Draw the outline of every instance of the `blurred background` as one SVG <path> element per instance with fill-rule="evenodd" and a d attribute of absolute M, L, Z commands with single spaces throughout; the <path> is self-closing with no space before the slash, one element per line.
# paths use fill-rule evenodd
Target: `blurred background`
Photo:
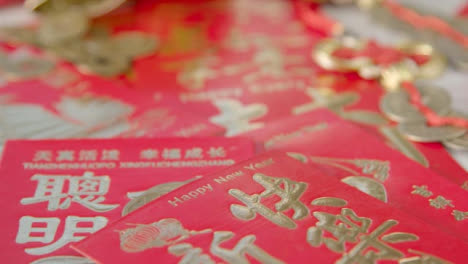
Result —
<path fill-rule="evenodd" d="M 203 84 L 213 78 L 214 72 L 208 67 L 219 62 L 214 53 L 213 43 L 221 42 L 229 34 L 223 31 L 223 24 L 228 24 L 231 18 L 225 16 L 223 10 L 237 9 L 271 15 L 272 25 L 277 18 L 289 14 L 287 6 L 276 3 L 245 1 L 152 1 L 145 0 L 125 1 L 116 0 L 58 1 L 12 1 L 2 0 L 0 4 L 0 39 L 4 44 L 0 59 L 3 69 L 0 79 L 0 141 L 16 138 L 37 139 L 41 138 L 166 136 L 170 134 L 166 128 L 172 125 L 187 127 L 187 122 L 202 117 L 206 119 L 203 106 L 175 107 L 178 102 L 208 95 L 201 93 Z M 329 1 L 320 6 L 321 14 L 340 23 L 345 28 L 341 34 L 375 40 L 383 45 L 394 46 L 406 41 L 438 39 L 424 30 L 413 31 L 391 20 L 380 21 L 375 13 L 364 11 L 348 1 Z M 448 92 L 452 99 L 452 108 L 460 114 L 468 114 L 467 69 L 468 61 L 457 53 L 452 43 L 438 41 L 435 45 L 448 60 L 448 67 L 436 78 L 417 80 L 417 84 L 438 86 Z M 451 23 L 466 34 L 468 27 L 463 15 L 467 2 L 462 0 L 436 1 L 412 0 L 398 0 L 401 4 L 424 15 L 436 16 Z M 450 150 L 454 158 L 468 169 L 468 155 L 466 151 Z M 108 38 L 113 38 L 113 34 L 128 31 L 141 33 L 123 35 L 109 44 Z M 190 87 L 172 94 L 170 87 L 175 81 L 179 85 Z M 171 23 L 187 24 L 189 30 L 179 26 L 168 33 Z M 221 121 L 213 120 L 203 126 L 220 125 Z M 231 42 L 242 49 L 244 44 L 241 37 L 238 42 Z M 183 68 L 187 74 L 173 74 Z M 236 93 L 236 90 L 226 90 L 225 93 Z M 268 50 L 264 42 L 260 48 Z M 246 19 L 237 14 L 235 19 Z M 328 1 L 305 1 L 311 3 Z M 154 7 L 162 2 L 166 5 Z"/>

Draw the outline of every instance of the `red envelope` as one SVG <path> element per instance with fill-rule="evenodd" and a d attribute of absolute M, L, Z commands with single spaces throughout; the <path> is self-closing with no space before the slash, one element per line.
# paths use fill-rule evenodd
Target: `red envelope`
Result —
<path fill-rule="evenodd" d="M 442 227 L 444 231 L 468 241 L 468 207 L 466 201 L 468 193 L 452 182 L 408 159 L 398 152 L 386 146 L 374 136 L 350 124 L 344 123 L 335 123 L 326 128 L 315 132 L 312 137 L 293 138 L 279 147 L 286 150 L 297 150 L 305 154 L 304 158 L 314 167 L 319 166 L 324 172 L 381 200 L 392 206 L 414 215 L 435 226 Z"/>
<path fill-rule="evenodd" d="M 152 263 L 156 260 L 163 263 L 310 263 L 311 259 L 316 263 L 413 263 L 461 263 L 468 257 L 467 244 L 456 238 L 447 235 L 436 228 L 408 215 L 354 189 L 284 153 L 267 153 L 183 187 L 123 218 L 73 247 L 99 263 Z"/>
<path fill-rule="evenodd" d="M 2 221 L 4 228 L 2 232 L 3 238 L 0 243 L 3 259 L 7 263 L 47 263 L 51 262 L 62 263 L 69 261 L 75 263 L 89 263 L 69 248 L 69 244 L 80 240 L 118 219 L 123 215 L 164 194 L 187 183 L 201 179 L 201 175 L 224 168 L 253 155 L 253 146 L 248 140 L 235 138 L 231 139 L 218 138 L 198 139 L 164 138 L 151 140 L 140 139 L 41 141 L 9 141 L 5 150 L 1 169 L 2 183 L 1 192 L 4 196 L 0 204 L 7 213 Z"/>

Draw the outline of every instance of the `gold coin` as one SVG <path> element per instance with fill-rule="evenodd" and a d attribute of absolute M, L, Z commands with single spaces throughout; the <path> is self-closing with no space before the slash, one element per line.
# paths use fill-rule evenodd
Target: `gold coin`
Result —
<path fill-rule="evenodd" d="M 24 7 L 25 7 L 31 10 L 39 13 L 43 15 L 45 15 L 62 12 L 67 10 L 68 9 L 77 7 L 79 5 L 74 5 L 71 0 L 26 0 L 24 3 Z M 84 2 L 88 0 L 80 0 Z"/>
<path fill-rule="evenodd" d="M 101 16 L 108 13 L 122 5 L 126 0 L 95 0 L 91 1 L 87 1 L 83 4 L 83 8 L 85 9 L 87 15 L 91 17 L 96 17 Z"/>
<path fill-rule="evenodd" d="M 445 146 L 451 149 L 458 150 L 463 150 L 468 151 L 468 133 L 465 133 L 465 134 L 459 137 L 453 139 L 445 140 L 443 142 L 444 146 Z"/>
<path fill-rule="evenodd" d="M 74 8 L 78 7 L 83 9 L 88 17 L 96 17 L 101 16 L 117 8 L 123 4 L 127 0 L 61 0 L 26 0 L 24 4 L 25 7 L 31 10 L 42 13 L 52 13 L 65 10 L 70 8 Z"/>
<path fill-rule="evenodd" d="M 88 36 L 92 39 L 102 39 L 109 38 L 111 34 L 110 29 L 104 26 L 94 26 L 89 29 Z"/>
<path fill-rule="evenodd" d="M 145 56 L 154 53 L 157 47 L 158 43 L 157 39 L 153 36 L 150 36 L 147 34 L 139 32 L 124 32 L 126 33 L 121 33 L 117 35 L 112 38 L 113 43 L 116 45 L 116 49 L 123 55 L 134 59 L 135 58 Z"/>
<path fill-rule="evenodd" d="M 85 52 L 85 57 L 82 62 L 78 65 L 78 69 L 87 74 L 92 73 L 107 77 L 117 76 L 124 73 L 130 69 L 131 63 L 130 59 L 117 53 L 112 47 L 109 41 L 103 40 L 92 40 L 84 42 Z"/>
<path fill-rule="evenodd" d="M 466 19 L 462 17 L 453 17 L 448 21 L 452 27 L 454 27 L 456 30 L 468 35 L 468 21 L 466 21 Z"/>
<path fill-rule="evenodd" d="M 451 139 L 445 140 L 442 143 L 447 147 L 451 149 L 458 150 L 468 150 L 468 132 L 463 135 L 459 137 Z M 468 120 L 468 115 L 466 114 L 455 111 L 454 110 L 451 114 L 451 115 Z"/>
<path fill-rule="evenodd" d="M 447 57 L 452 64 L 454 66 L 458 69 L 466 71 L 468 68 L 468 53 L 467 49 L 452 39 L 439 35 L 430 42 Z"/>
<path fill-rule="evenodd" d="M 65 11 L 53 13 L 43 16 L 38 32 L 38 37 L 40 43 L 46 46 L 51 46 L 68 41 L 75 39 L 82 38 L 87 31 L 89 26 L 89 21 L 85 14 L 79 9 L 70 9 Z"/>
<path fill-rule="evenodd" d="M 79 62 L 84 61 L 87 55 L 81 41 L 71 41 L 69 42 L 65 42 L 58 45 L 53 46 L 49 47 L 48 51 L 49 51 L 61 59 L 67 60 L 67 61 L 75 63 Z"/>
<path fill-rule="evenodd" d="M 24 3 L 24 7 L 25 7 L 30 10 L 37 11 L 41 10 L 43 8 L 51 4 L 49 0 L 25 0 Z"/>
<path fill-rule="evenodd" d="M 440 76 L 446 67 L 446 62 L 445 58 L 439 53 L 430 45 L 426 43 L 421 43 L 407 42 L 399 45 L 398 49 L 408 54 L 423 55 L 427 56 L 429 59 L 428 61 L 418 67 L 418 71 L 417 76 L 419 78 L 434 78 Z"/>
<path fill-rule="evenodd" d="M 425 118 L 416 107 L 411 104 L 409 96 L 407 92 L 400 89 L 399 91 L 387 92 L 382 98 L 380 102 L 380 109 L 387 117 L 396 122 L 420 122 L 425 121 Z M 450 111 L 451 103 L 451 99 L 449 94 L 445 90 L 438 88 L 426 86 L 421 86 L 417 88 L 421 94 L 423 103 L 438 114 L 442 115 L 446 114 Z"/>
<path fill-rule="evenodd" d="M 429 126 L 423 122 L 418 123 L 400 123 L 398 126 L 399 131 L 409 139 L 414 141 L 421 142 L 437 142 L 445 140 L 453 139 L 461 136 L 466 133 L 466 129 L 452 126 Z"/>
<path fill-rule="evenodd" d="M 357 4 L 359 8 L 366 10 L 374 8 L 380 6 L 382 2 L 382 0 L 356 0 L 356 4 Z"/>
<path fill-rule="evenodd" d="M 0 39 L 6 40 L 6 41 L 15 43 L 37 45 L 38 41 L 36 32 L 32 29 L 26 28 L 0 28 Z"/>
<path fill-rule="evenodd" d="M 388 8 L 381 6 L 376 6 L 366 12 L 370 14 L 372 18 L 373 19 L 387 27 L 400 31 L 406 32 L 407 31 L 408 23 L 405 22 L 399 19 L 396 19 L 395 17 Z"/>

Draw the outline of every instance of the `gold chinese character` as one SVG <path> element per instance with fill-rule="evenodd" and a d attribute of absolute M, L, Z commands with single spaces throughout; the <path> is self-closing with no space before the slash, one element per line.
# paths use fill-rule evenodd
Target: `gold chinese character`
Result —
<path fill-rule="evenodd" d="M 331 250 L 340 253 L 344 252 L 346 242 L 350 242 L 354 243 L 357 242 L 357 237 L 361 234 L 366 234 L 371 223 L 371 219 L 357 216 L 352 209 L 343 208 L 340 215 L 336 215 L 320 212 L 314 212 L 313 214 L 319 221 L 315 227 L 308 228 L 307 239 L 310 244 L 315 247 L 319 247 L 323 243 Z M 324 231 L 327 231 L 337 239 L 324 237 Z"/>
<path fill-rule="evenodd" d="M 56 161 L 74 161 L 74 151 L 72 150 L 59 150 L 57 153 Z"/>
<path fill-rule="evenodd" d="M 277 225 L 287 228 L 292 229 L 296 228 L 296 223 L 281 212 L 291 209 L 295 210 L 292 219 L 298 220 L 304 218 L 309 214 L 309 210 L 303 203 L 299 201 L 300 197 L 307 188 L 307 184 L 303 182 L 296 182 L 286 178 L 278 178 L 270 177 L 260 173 L 256 173 L 253 177 L 254 180 L 262 185 L 266 190 L 260 194 L 248 195 L 240 190 L 234 189 L 229 190 L 229 194 L 233 196 L 244 203 L 246 206 L 234 204 L 230 207 L 232 214 L 236 217 L 243 220 L 253 220 L 258 213 Z M 267 198 L 272 195 L 277 195 L 282 199 L 274 205 L 277 212 L 276 212 L 260 203 L 261 199 Z"/>
<path fill-rule="evenodd" d="M 225 136 L 228 137 L 234 136 L 253 130 L 259 129 L 264 126 L 264 122 L 256 122 L 255 120 L 263 117 L 268 111 L 267 105 L 259 103 L 246 104 L 234 99 L 217 99 L 212 102 L 219 111 L 217 115 L 211 117 L 209 121 L 226 129 Z"/>
<path fill-rule="evenodd" d="M 374 176 L 374 178 L 382 182 L 384 182 L 389 178 L 390 174 L 390 162 L 388 161 L 375 160 L 363 159 L 357 159 L 353 161 L 349 161 L 351 162 L 358 167 L 362 169 L 362 173 L 366 174 L 370 174 Z"/>
<path fill-rule="evenodd" d="M 417 254 L 418 256 L 409 257 L 405 258 L 399 260 L 398 264 L 452 264 L 454 263 L 450 262 L 429 254 L 415 250 L 409 249 L 408 251 L 413 254 Z"/>
<path fill-rule="evenodd" d="M 33 161 L 37 162 L 38 161 L 52 161 L 52 152 L 47 150 L 38 150 L 40 151 L 36 151 L 33 158 Z"/>
<path fill-rule="evenodd" d="M 79 153 L 79 160 L 82 161 L 95 161 L 97 158 L 97 151 L 95 150 L 81 150 Z"/>
<path fill-rule="evenodd" d="M 425 185 L 420 186 L 414 185 L 412 186 L 414 190 L 410 193 L 412 194 L 419 195 L 427 198 L 433 195 L 434 194 L 430 191 L 429 191 L 427 186 Z"/>
<path fill-rule="evenodd" d="M 255 235 L 248 235 L 240 239 L 238 243 L 234 246 L 232 250 L 221 248 L 220 244 L 231 239 L 235 235 L 231 232 L 225 231 L 214 232 L 213 240 L 210 249 L 211 252 L 228 263 L 237 264 L 249 264 L 249 261 L 245 255 L 248 254 L 259 262 L 261 263 L 276 264 L 282 264 L 283 262 L 275 258 L 254 244 L 256 238 Z"/>
<path fill-rule="evenodd" d="M 216 70 L 212 69 L 207 65 L 193 65 L 191 68 L 185 69 L 179 74 L 177 79 L 179 83 L 190 89 L 195 90 L 199 90 L 205 87 L 205 83 L 209 80 L 215 79 L 218 75 L 218 72 Z"/>
<path fill-rule="evenodd" d="M 181 157 L 181 150 L 177 148 L 172 148 L 174 149 L 164 149 L 162 153 L 162 157 L 165 159 L 180 159 Z"/>
<path fill-rule="evenodd" d="M 448 200 L 442 196 L 438 195 L 435 199 L 429 199 L 430 205 L 438 209 L 445 209 L 447 206 L 454 207 L 451 200 Z"/>
<path fill-rule="evenodd" d="M 328 108 L 335 111 L 341 109 L 354 103 L 359 100 L 359 94 L 352 92 L 346 92 L 338 94 L 331 90 L 327 88 L 308 88 L 305 93 L 313 100 L 311 102 L 294 107 L 292 111 L 294 115 L 297 115 L 312 111 L 316 109 L 323 108 Z"/>
<path fill-rule="evenodd" d="M 103 228 L 108 222 L 107 218 L 99 216 L 97 217 L 88 217 L 68 216 L 65 221 L 64 231 L 61 237 L 53 243 L 58 227 L 60 223 L 60 219 L 55 217 L 47 218 L 39 218 L 27 216 L 23 216 L 20 220 L 18 234 L 17 232 L 16 243 L 23 244 L 33 242 L 37 243 L 38 242 L 49 245 L 40 247 L 26 248 L 25 252 L 31 255 L 39 255 L 48 254 L 61 248 L 70 243 L 80 241 L 87 236 L 83 234 L 91 234 Z M 37 227 L 40 223 L 41 227 Z"/>
<path fill-rule="evenodd" d="M 226 152 L 224 148 L 225 147 L 210 147 L 210 149 L 208 151 L 208 155 L 212 158 L 222 157 L 226 157 Z"/>
<path fill-rule="evenodd" d="M 314 216 L 319 220 L 316 225 L 308 229 L 307 240 L 312 247 L 319 247 L 323 243 L 331 250 L 338 253 L 342 253 L 342 257 L 334 263 L 339 264 L 350 264 L 361 263 L 370 264 L 377 263 L 378 260 L 397 260 L 403 257 L 403 253 L 388 245 L 387 242 L 392 244 L 418 240 L 417 236 L 409 233 L 395 232 L 384 235 L 389 229 L 398 224 L 396 220 L 387 220 L 379 226 L 369 233 L 369 228 L 372 223 L 371 219 L 357 216 L 353 210 L 348 208 L 342 208 L 340 214 L 336 215 L 323 212 L 314 212 Z M 329 196 L 313 200 L 312 204 L 322 204 L 325 206 L 333 206 L 337 205 L 336 201 L 345 201 L 340 199 L 332 200 Z M 347 250 L 346 243 L 355 244 L 350 250 Z M 325 231 L 331 234 L 331 237 L 325 237 Z M 323 203 L 327 201 L 334 203 Z"/>
<path fill-rule="evenodd" d="M 149 160 L 157 158 L 159 153 L 158 150 L 154 149 L 145 149 L 140 152 L 140 158 L 143 159 L 147 159 Z"/>
<path fill-rule="evenodd" d="M 361 236 L 360 241 L 357 245 L 352 248 L 348 253 L 343 254 L 342 258 L 335 263 L 338 264 L 371 263 L 377 263 L 378 260 L 395 260 L 399 259 L 404 256 L 401 252 L 384 243 L 384 242 L 379 240 L 379 237 L 387 231 L 392 227 L 398 224 L 398 221 L 394 220 L 387 220 L 373 231 L 370 235 Z M 367 251 L 367 253 L 363 253 L 370 248 L 376 249 L 376 251 Z M 402 239 L 393 243 L 404 242 L 406 241 Z M 413 237 L 407 240 L 415 240 Z M 392 234 L 387 235 L 389 238 Z M 409 233 L 408 235 L 410 238 L 411 236 Z M 381 238 L 384 240 L 385 236 Z M 395 234 L 400 234 L 396 233 L 392 233 Z"/>
<path fill-rule="evenodd" d="M 101 159 L 104 160 L 119 160 L 120 152 L 121 151 L 114 149 L 110 149 L 112 150 L 102 150 Z"/>
<path fill-rule="evenodd" d="M 203 158 L 203 149 L 198 147 L 194 147 L 196 148 L 187 149 L 185 152 L 185 158 L 194 158 L 196 159 Z"/>
<path fill-rule="evenodd" d="M 44 202 L 48 202 L 48 211 L 54 211 L 58 209 L 68 209 L 73 201 L 89 209 L 98 212 L 104 212 L 112 210 L 119 206 L 116 204 L 101 204 L 105 199 L 104 195 L 108 193 L 110 182 L 110 176 L 95 176 L 93 172 L 86 172 L 81 176 L 59 175 L 48 175 L 36 174 L 30 179 L 38 182 L 34 197 L 23 198 L 20 202 L 24 205 L 39 203 Z M 68 186 L 65 185 L 68 181 Z"/>
<path fill-rule="evenodd" d="M 452 214 L 457 221 L 462 221 L 466 219 L 468 219 L 468 212 L 464 212 L 456 210 L 454 210 L 453 209 Z"/>

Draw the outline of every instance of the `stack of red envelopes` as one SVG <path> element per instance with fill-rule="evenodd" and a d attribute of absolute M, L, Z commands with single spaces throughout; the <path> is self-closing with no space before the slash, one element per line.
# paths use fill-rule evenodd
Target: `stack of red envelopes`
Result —
<path fill-rule="evenodd" d="M 193 0 L 161 1 L 137 0 L 92 21 L 93 30 L 105 30 L 108 35 L 143 33 L 159 40 L 155 53 L 135 59 L 127 73 L 110 77 L 87 73 L 74 63 L 51 54 L 47 48 L 0 39 L 0 144 L 3 148 L 0 169 L 0 206 L 4 209 L 2 237 L 0 241 L 3 263 L 59 264 L 170 263 L 305 263 L 370 264 L 376 263 L 429 264 L 466 263 L 468 259 L 468 174 L 452 157 L 441 142 L 456 139 L 457 146 L 468 148 L 468 134 L 463 124 L 453 127 L 430 125 L 454 136 L 438 140 L 415 140 L 398 130 L 398 124 L 382 107 L 381 99 L 389 92 L 382 78 L 365 78 L 358 71 L 327 69 L 311 54 L 329 36 L 311 29 L 303 20 L 296 0 Z M 404 61 L 413 58 L 415 65 L 429 59 L 403 57 L 393 48 L 374 47 L 369 59 Z M 349 46 L 333 55 L 357 64 L 365 52 L 349 58 Z M 428 107 L 438 108 L 441 100 L 431 103 L 427 94 L 421 95 Z M 314 19 L 323 18 L 322 29 L 328 20 L 315 8 Z M 408 98 L 409 110 L 424 112 Z M 433 110 L 440 116 L 450 115 Z"/>

